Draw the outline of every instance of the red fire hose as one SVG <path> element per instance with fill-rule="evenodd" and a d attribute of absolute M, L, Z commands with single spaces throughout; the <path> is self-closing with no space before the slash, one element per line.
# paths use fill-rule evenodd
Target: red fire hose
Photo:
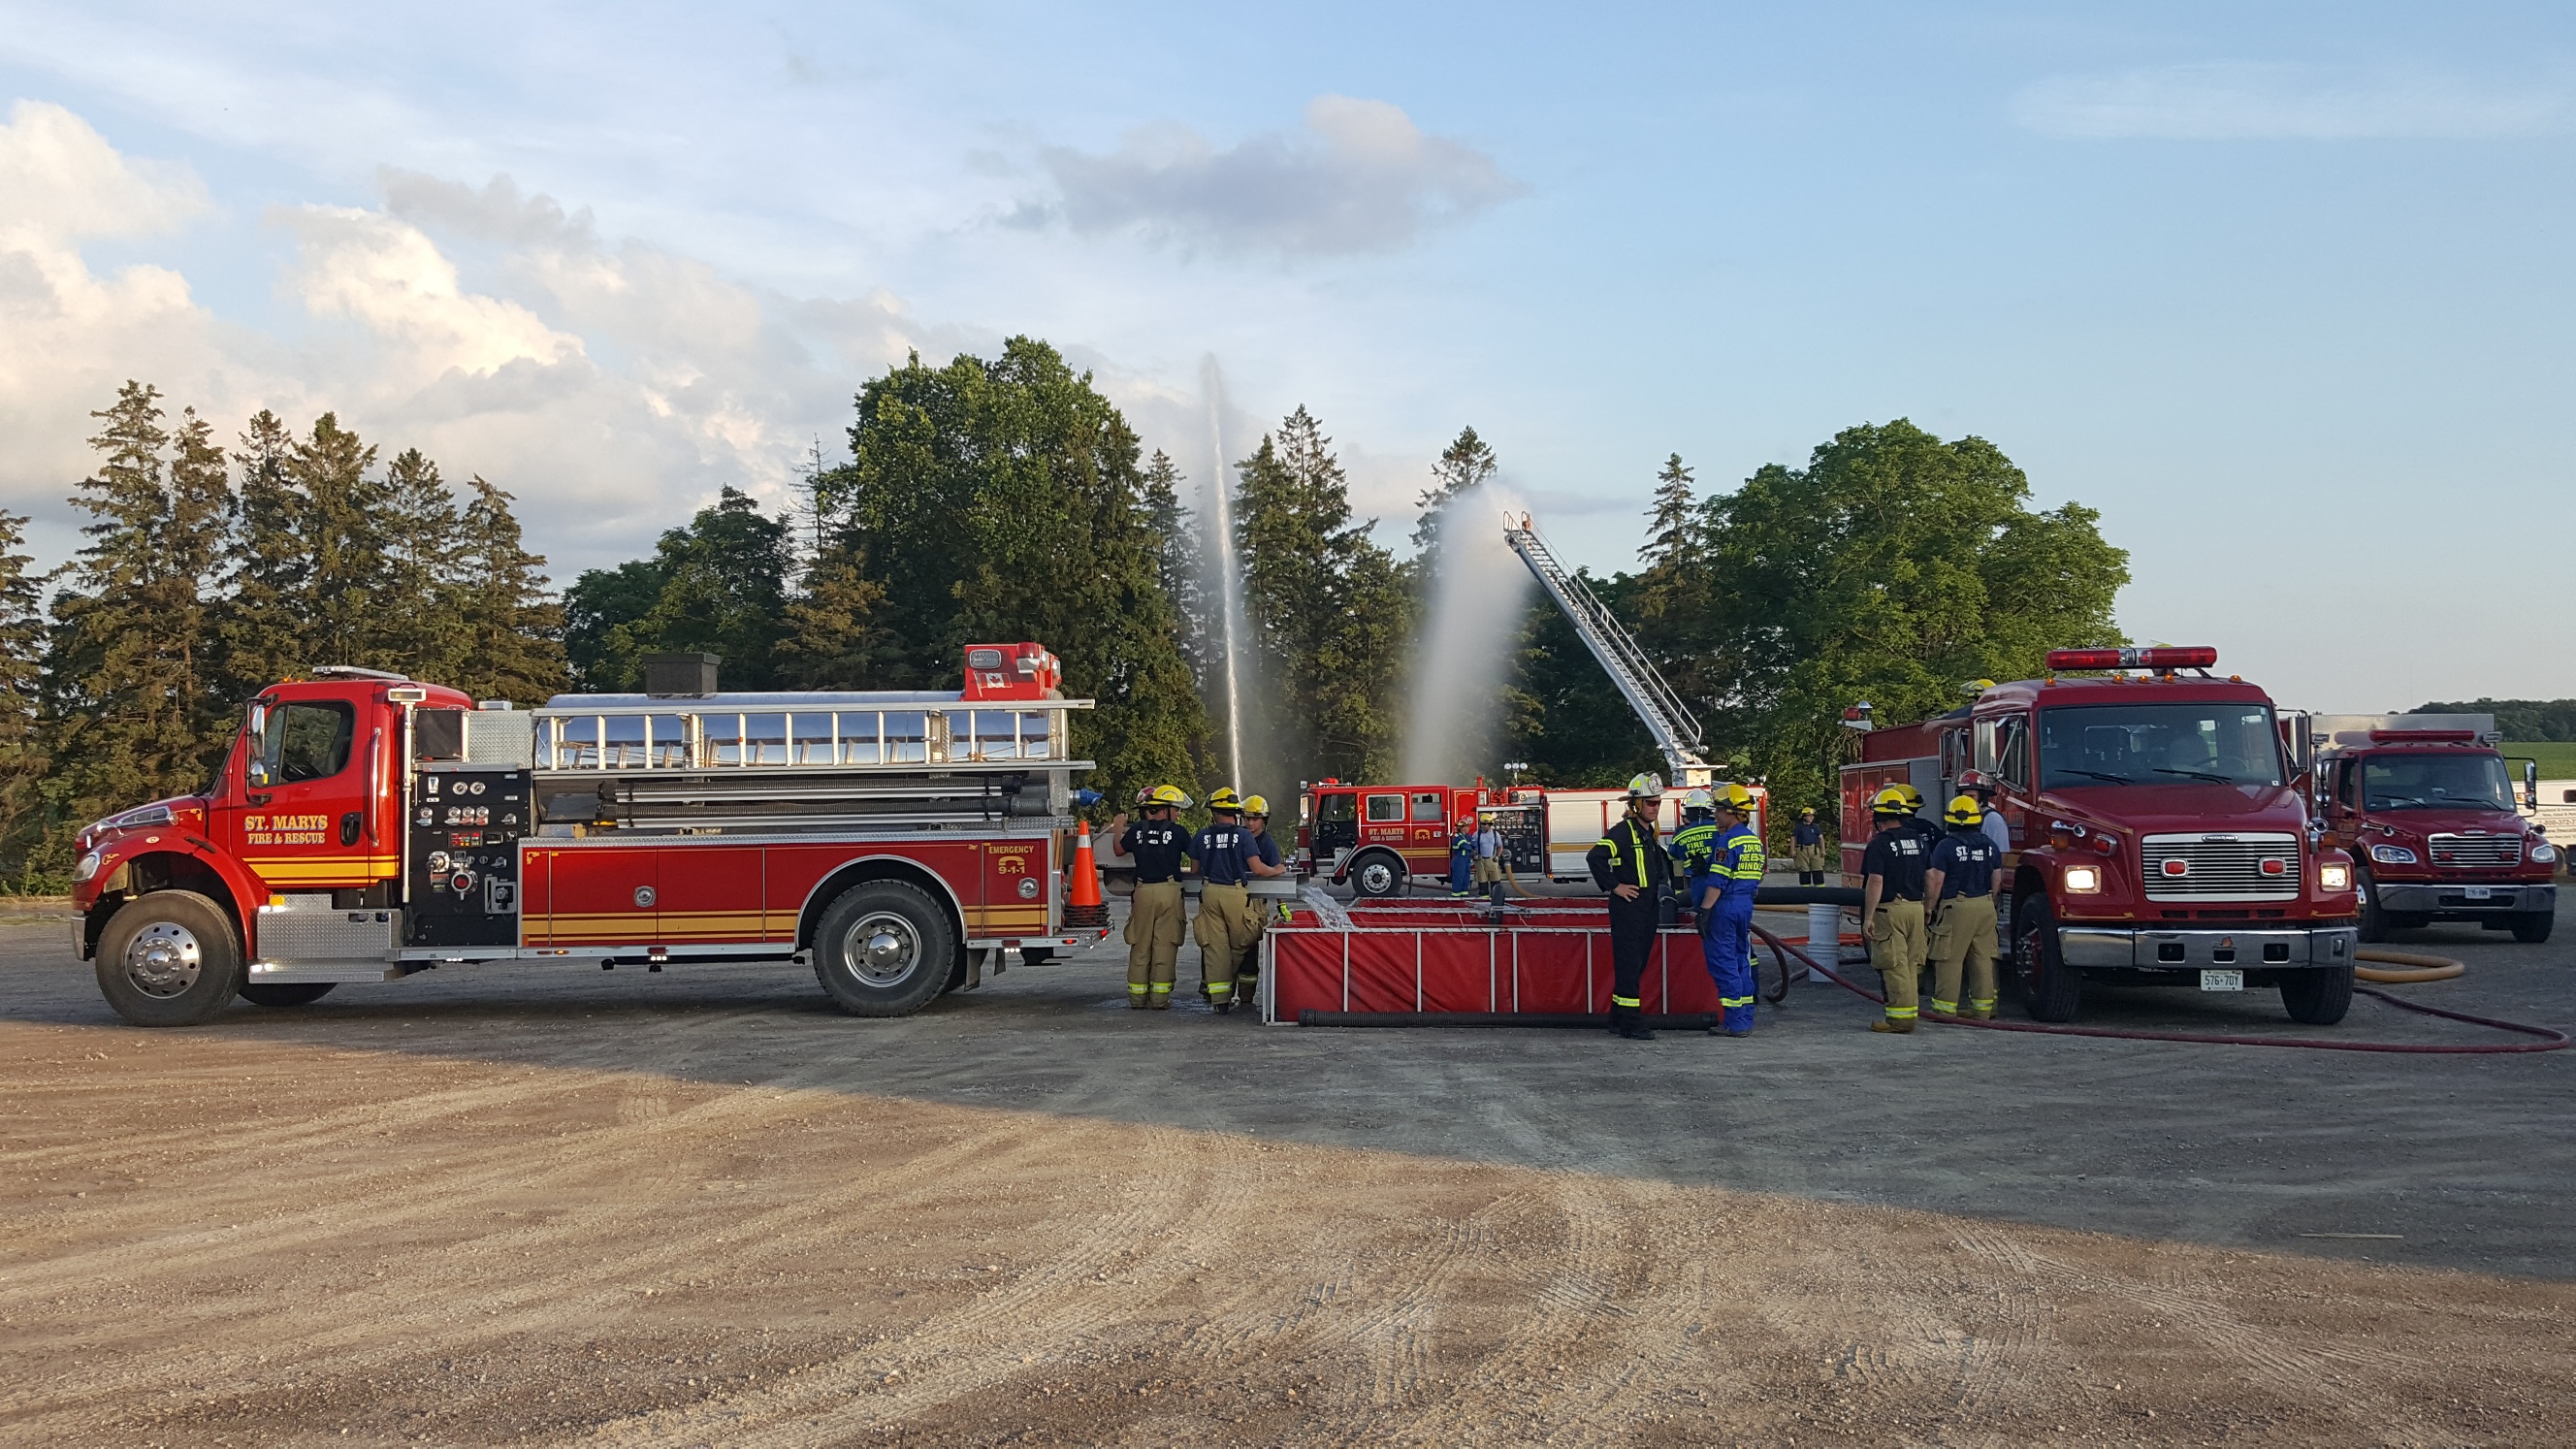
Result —
<path fill-rule="evenodd" d="M 1939 1023 L 2001 1031 L 2206 1044 L 2239 1045 L 2410 1054 L 2499 1054 L 2555 1051 L 2572 1045 L 2569 1034 L 2554 1029 L 2477 1016 L 2417 1004 L 2376 989 L 2356 985 L 2355 991 L 2407 1011 L 2533 1037 L 2538 1041 L 2456 1045 L 2343 1041 L 2246 1035 L 2204 1035 L 2148 1030 L 1970 1019 L 1923 1010 L 1922 1017 Z M 1776 1004 L 1784 1000 L 1790 981 L 1789 959 L 1793 958 L 1864 999 L 1883 1005 L 1885 997 L 1861 987 L 1757 924 L 1752 932 L 1771 947 L 1782 969 L 1779 987 L 1766 998 Z"/>

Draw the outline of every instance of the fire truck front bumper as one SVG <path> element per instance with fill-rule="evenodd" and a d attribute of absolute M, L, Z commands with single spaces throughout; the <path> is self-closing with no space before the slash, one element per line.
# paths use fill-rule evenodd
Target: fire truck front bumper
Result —
<path fill-rule="evenodd" d="M 2466 884 L 2455 882 L 2411 883 L 2376 881 L 2380 908 L 2391 913 L 2466 919 L 2498 914 L 2554 911 L 2556 885 L 2549 883 Z"/>
<path fill-rule="evenodd" d="M 2354 963 L 2359 944 L 2357 928 L 2349 926 L 2280 930 L 2168 930 L 2149 928 L 2069 926 L 2060 929 L 2060 949 L 2065 963 L 2078 968 L 2192 969 L 2196 968 L 2329 967 Z"/>

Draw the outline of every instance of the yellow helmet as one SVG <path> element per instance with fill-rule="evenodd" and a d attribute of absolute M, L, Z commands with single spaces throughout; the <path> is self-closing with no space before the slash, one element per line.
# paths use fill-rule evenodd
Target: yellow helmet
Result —
<path fill-rule="evenodd" d="M 1873 815 L 1880 816 L 1901 816 L 1913 813 L 1915 808 L 1907 803 L 1908 787 L 1891 785 L 1882 789 L 1873 797 L 1871 805 Z"/>
<path fill-rule="evenodd" d="M 1232 787 L 1220 787 L 1209 796 L 1208 805 L 1211 811 L 1240 812 L 1242 808 L 1242 798 Z"/>
<path fill-rule="evenodd" d="M 1266 797 L 1256 794 L 1244 798 L 1241 812 L 1248 816 L 1257 816 L 1265 818 L 1270 814 Z"/>
<path fill-rule="evenodd" d="M 1168 806 L 1178 809 L 1189 809 L 1193 802 L 1187 794 L 1174 786 L 1166 784 L 1154 787 L 1147 795 L 1144 804 L 1155 807 Z"/>
<path fill-rule="evenodd" d="M 1948 824 L 1963 826 L 1980 824 L 1983 813 L 1978 801 L 1972 795 L 1959 794 L 1950 801 L 1944 817 Z"/>
<path fill-rule="evenodd" d="M 1897 792 L 1908 812 L 1919 812 L 1925 804 L 1924 795 L 1909 783 L 1890 787 Z"/>
<path fill-rule="evenodd" d="M 1660 799 L 1665 789 L 1664 783 L 1658 775 L 1640 773 L 1633 777 L 1628 785 L 1626 793 L 1629 798 Z"/>
<path fill-rule="evenodd" d="M 1726 783 L 1715 792 L 1716 804 L 1720 807 L 1749 818 L 1754 812 L 1755 798 L 1747 788 L 1738 783 Z"/>

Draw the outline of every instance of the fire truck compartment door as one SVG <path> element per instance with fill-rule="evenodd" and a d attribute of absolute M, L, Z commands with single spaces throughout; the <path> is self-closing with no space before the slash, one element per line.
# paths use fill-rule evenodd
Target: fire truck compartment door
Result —
<path fill-rule="evenodd" d="M 760 846 L 715 844 L 701 839 L 667 845 L 660 850 L 659 895 L 655 942 L 679 950 L 694 946 L 749 944 L 764 940 L 764 851 Z M 781 930 L 792 932 L 792 921 Z"/>
<path fill-rule="evenodd" d="M 529 943 L 559 949 L 595 946 L 630 948 L 658 944 L 661 847 L 648 843 L 587 843 L 550 848 L 545 869 L 543 925 L 532 914 L 524 927 Z M 533 891 L 523 897 L 523 910 L 534 912 L 539 898 Z"/>
<path fill-rule="evenodd" d="M 377 809 L 376 778 L 387 758 L 381 728 L 365 726 L 355 705 L 336 699 L 277 703 L 255 711 L 245 748 L 233 753 L 221 839 L 277 893 L 363 887 L 398 875 L 401 823 Z"/>

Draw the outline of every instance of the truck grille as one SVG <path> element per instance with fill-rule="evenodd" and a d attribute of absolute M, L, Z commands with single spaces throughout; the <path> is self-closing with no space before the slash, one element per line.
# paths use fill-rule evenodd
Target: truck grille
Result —
<path fill-rule="evenodd" d="M 2519 836 L 2502 835 L 2438 833 L 2429 836 L 2430 863 L 2439 866 L 2489 867 L 2514 865 L 2520 862 L 2523 842 Z"/>
<path fill-rule="evenodd" d="M 2255 901 L 2296 900 L 2302 893 L 2301 859 L 2298 836 L 2283 833 L 2147 836 L 2142 843 L 2145 897 L 2152 901 Z"/>

